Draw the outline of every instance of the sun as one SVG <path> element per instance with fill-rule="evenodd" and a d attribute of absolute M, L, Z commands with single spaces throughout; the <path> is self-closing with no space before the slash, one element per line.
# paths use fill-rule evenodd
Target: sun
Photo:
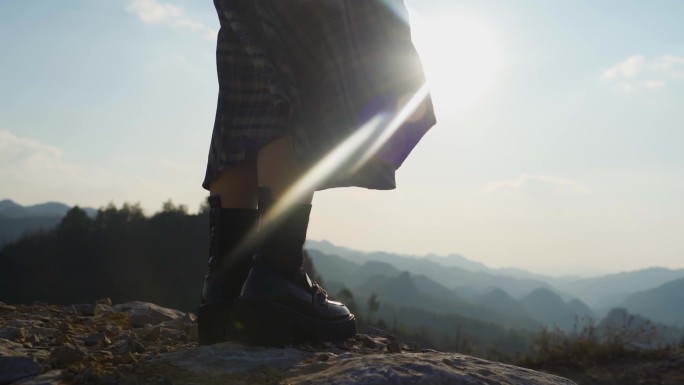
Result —
<path fill-rule="evenodd" d="M 422 60 L 428 83 L 436 109 L 446 112 L 457 112 L 470 108 L 484 96 L 496 78 L 500 60 L 499 49 L 491 29 L 484 23 L 473 18 L 453 16 L 446 16 L 427 18 L 411 14 L 412 38 Z"/>

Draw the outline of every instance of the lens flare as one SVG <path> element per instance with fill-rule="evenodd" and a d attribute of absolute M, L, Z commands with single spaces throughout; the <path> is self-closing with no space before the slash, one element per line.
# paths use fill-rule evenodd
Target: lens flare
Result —
<path fill-rule="evenodd" d="M 353 174 L 366 164 L 403 124 L 414 115 L 428 95 L 428 87 L 424 85 L 392 116 L 385 112 L 381 112 L 369 120 L 308 170 L 298 181 L 293 184 L 271 209 L 260 225 L 260 231 L 268 232 L 271 227 L 278 223 L 278 218 L 282 217 L 290 208 L 332 176 L 338 174 Z"/>
<path fill-rule="evenodd" d="M 273 230 L 292 207 L 299 202 L 327 180 L 336 175 L 352 175 L 362 168 L 383 146 L 404 123 L 409 120 L 418 112 L 421 105 L 428 96 L 428 86 L 424 83 L 404 104 L 399 106 L 393 113 L 382 111 L 369 119 L 346 139 L 308 169 L 271 208 L 265 217 L 261 218 L 259 229 L 251 232 L 233 252 L 235 256 L 249 249 L 253 249 L 258 242 L 259 232 L 262 236 Z M 400 18 L 403 22 L 408 23 L 408 12 L 401 2 L 394 0 L 383 0 L 384 4 Z"/>

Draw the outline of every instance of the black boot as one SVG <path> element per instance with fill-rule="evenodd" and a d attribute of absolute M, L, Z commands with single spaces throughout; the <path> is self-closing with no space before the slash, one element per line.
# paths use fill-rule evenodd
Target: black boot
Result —
<path fill-rule="evenodd" d="M 311 281 L 302 268 L 303 262 L 303 246 L 306 236 L 311 205 L 298 205 L 291 208 L 274 224 L 266 224 L 266 232 L 261 232 L 261 238 L 254 264 L 242 289 L 241 296 L 235 301 L 234 314 L 245 327 L 244 334 L 236 337 L 249 343 L 261 345 L 282 346 L 297 341 L 307 342 L 340 341 L 356 335 L 355 318 L 343 303 L 328 300 L 326 292 L 317 284 Z M 268 189 L 259 189 L 259 210 L 263 218 L 273 204 Z"/>
<path fill-rule="evenodd" d="M 259 218 L 257 209 L 231 209 L 221 208 L 220 196 L 209 196 L 210 212 L 210 257 L 203 287 L 201 304 L 198 310 L 198 340 L 200 344 L 208 344 L 226 341 L 226 330 L 231 328 L 230 311 L 233 302 L 239 295 L 243 284 L 251 267 L 256 247 L 242 243 L 250 232 L 257 229 Z"/>

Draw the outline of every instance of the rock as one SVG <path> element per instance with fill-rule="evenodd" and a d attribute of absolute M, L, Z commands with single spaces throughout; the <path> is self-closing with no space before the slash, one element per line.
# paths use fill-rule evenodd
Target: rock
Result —
<path fill-rule="evenodd" d="M 12 383 L 12 385 L 58 385 L 63 384 L 62 379 L 62 370 L 53 370 L 37 376 L 25 379 Z"/>
<path fill-rule="evenodd" d="M 369 336 L 365 334 L 360 334 L 362 335 L 357 335 L 357 338 L 359 338 L 365 347 L 372 349 L 378 349 L 383 348 L 386 346 L 385 345 L 375 340 Z"/>
<path fill-rule="evenodd" d="M 143 302 L 132 302 L 111 307 L 105 299 L 92 305 L 82 304 L 65 307 L 45 304 L 18 305 L 13 309 L 0 311 L 0 333 L 17 341 L 0 338 L 0 384 L 49 385 L 65 383 L 103 385 L 180 384 L 337 384 L 452 384 L 567 385 L 573 382 L 549 375 L 467 356 L 426 350 L 420 352 L 398 342 L 394 336 L 380 329 L 364 328 L 363 333 L 340 343 L 300 344 L 282 349 L 247 346 L 232 342 L 198 347 L 196 341 L 197 327 L 195 315 Z M 682 361 L 677 359 L 667 364 L 676 365 Z M 8 372 L 15 376 L 6 378 Z"/>
<path fill-rule="evenodd" d="M 390 353 L 400 353 L 402 352 L 402 348 L 400 344 L 395 340 L 391 341 L 389 341 L 389 342 L 386 346 L 387 352 Z"/>
<path fill-rule="evenodd" d="M 23 378 L 37 375 L 43 372 L 43 368 L 41 364 L 36 361 L 34 357 L 27 357 L 3 355 L 0 351 L 0 385 L 10 384 Z"/>
<path fill-rule="evenodd" d="M 116 362 L 122 364 L 128 364 L 137 362 L 137 361 L 131 352 L 126 352 L 116 357 Z"/>
<path fill-rule="evenodd" d="M 88 336 L 84 339 L 84 345 L 88 347 L 94 347 L 102 345 L 107 345 L 111 344 L 111 342 L 107 337 L 106 333 L 102 332 L 97 332 L 99 333 L 95 333 Z"/>
<path fill-rule="evenodd" d="M 147 324 L 143 329 L 143 336 L 142 334 L 143 339 L 148 340 L 156 340 L 160 338 L 161 334 L 161 326 L 158 325 L 154 326 Z"/>
<path fill-rule="evenodd" d="M 131 337 L 126 339 L 120 343 L 117 350 L 119 354 L 130 353 L 142 353 L 146 351 L 145 346 L 141 342 L 136 339 Z"/>
<path fill-rule="evenodd" d="M 98 326 L 98 331 L 103 332 L 107 335 L 108 338 L 112 338 L 117 336 L 122 333 L 122 328 L 117 325 L 103 325 L 99 327 Z"/>
<path fill-rule="evenodd" d="M 27 357 L 35 359 L 39 361 L 46 359 L 48 357 L 48 353 L 44 350 L 40 349 L 34 349 L 30 347 L 24 346 L 30 344 L 22 344 L 11 341 L 4 339 L 0 339 L 0 356 L 7 357 Z"/>
<path fill-rule="evenodd" d="M 64 344 L 69 343 L 73 344 L 73 341 L 68 335 L 64 334 L 60 334 L 55 337 L 55 341 L 60 344 Z"/>
<path fill-rule="evenodd" d="M 5 339 L 0 338 L 0 356 L 22 356 L 26 355 L 25 350 L 21 344 L 16 342 Z"/>
<path fill-rule="evenodd" d="M 50 360 L 54 363 L 66 366 L 73 363 L 81 361 L 85 358 L 85 352 L 79 348 L 70 344 L 66 344 L 56 348 L 51 351 L 50 356 Z"/>
<path fill-rule="evenodd" d="M 38 327 L 31 327 L 28 331 L 28 336 L 33 336 L 37 337 L 41 339 L 44 338 L 48 338 L 56 336 L 59 332 L 58 330 L 54 328 Z"/>
<path fill-rule="evenodd" d="M 382 353 L 364 354 L 349 352 L 337 355 L 329 352 L 306 352 L 292 348 L 283 349 L 250 347 L 235 343 L 228 342 L 220 344 L 200 347 L 161 355 L 149 362 L 150 366 L 149 376 L 165 375 L 176 383 L 182 383 L 191 379 L 195 383 L 276 383 L 294 385 L 335 385 L 426 384 L 474 385 L 478 384 L 535 385 L 575 385 L 570 380 L 509 365 L 484 360 L 459 354 L 434 352 L 420 353 L 386 354 Z M 141 370 L 143 377 L 153 379 L 145 376 L 146 370 Z"/>
<path fill-rule="evenodd" d="M 142 327 L 147 324 L 154 325 L 167 321 L 185 317 L 185 313 L 178 310 L 165 308 L 152 303 L 137 301 L 119 304 L 112 306 L 115 311 L 128 313 L 130 316 L 130 322 L 133 327 Z"/>
<path fill-rule="evenodd" d="M 294 376 L 288 378 L 288 384 L 297 385 L 379 385 L 383 384 L 410 385 L 418 384 L 433 385 L 447 384 L 452 385 L 500 384 L 513 385 L 575 385 L 572 381 L 559 377 L 513 366 L 492 362 L 454 353 L 406 353 L 387 355 L 379 354 L 342 358 L 338 357 L 323 364 L 318 364 L 313 373 L 306 365 L 294 369 Z M 301 370 L 303 374 L 297 375 Z"/>
<path fill-rule="evenodd" d="M 233 374 L 247 372 L 257 368 L 264 367 L 283 370 L 294 366 L 310 353 L 291 348 L 280 349 L 248 346 L 232 342 L 226 342 L 217 344 L 165 354 L 155 360 L 161 364 L 167 364 L 195 374 L 211 377 L 229 376 Z"/>
<path fill-rule="evenodd" d="M 95 305 L 91 304 L 74 304 L 69 306 L 69 307 L 74 313 L 85 316 L 94 316 L 95 314 L 96 309 Z"/>
<path fill-rule="evenodd" d="M 107 312 L 112 312 L 113 310 L 110 305 L 104 304 L 94 303 L 96 304 L 78 304 L 70 305 L 68 308 L 75 313 L 84 316 L 95 316 Z"/>
<path fill-rule="evenodd" d="M 26 328 L 18 327 L 5 327 L 0 329 L 0 338 L 11 340 L 17 340 L 25 338 L 27 336 L 27 332 Z"/>
<path fill-rule="evenodd" d="M 105 305 L 111 307 L 112 305 L 112 300 L 109 298 L 104 298 L 95 301 L 95 304 Z"/>

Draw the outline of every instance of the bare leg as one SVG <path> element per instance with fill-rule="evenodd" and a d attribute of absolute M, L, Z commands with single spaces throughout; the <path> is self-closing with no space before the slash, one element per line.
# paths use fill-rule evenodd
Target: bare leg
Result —
<path fill-rule="evenodd" d="M 311 281 L 303 269 L 303 246 L 305 242 L 314 190 L 298 191 L 295 198 L 288 192 L 307 171 L 310 164 L 296 159 L 291 136 L 285 136 L 262 148 L 257 159 L 259 195 L 258 210 L 261 214 L 259 251 L 256 256 L 254 265 L 243 286 L 237 308 L 237 313 L 247 314 L 251 322 L 243 322 L 248 339 L 262 345 L 280 345 L 289 344 L 293 337 L 313 341 L 337 341 L 346 339 L 356 334 L 355 318 L 343 304 L 328 300 L 325 291 Z"/>
<path fill-rule="evenodd" d="M 223 170 L 217 179 L 210 184 L 210 195 L 218 195 L 221 199 L 221 207 L 226 208 L 236 208 L 255 209 L 257 206 L 257 168 L 256 155 L 251 155 L 242 162 Z"/>
<path fill-rule="evenodd" d="M 309 167 L 309 163 L 297 159 L 293 146 L 293 140 L 291 135 L 287 135 L 270 143 L 259 151 L 257 159 L 259 195 L 258 209 L 261 214 L 260 234 L 261 238 L 259 254 L 257 260 L 259 264 L 280 271 L 289 276 L 300 275 L 303 260 L 302 249 L 305 241 L 313 196 L 313 189 L 299 193 L 295 198 L 287 193 L 293 186 L 302 177 Z"/>
<path fill-rule="evenodd" d="M 257 164 L 258 186 L 270 188 L 272 199 L 276 201 L 282 198 L 288 190 L 306 171 L 310 167 L 309 163 L 297 159 L 294 150 L 292 135 L 287 135 L 270 143 L 261 149 L 258 154 Z M 299 197 L 294 203 L 301 204 L 310 204 L 313 198 L 314 191 L 312 190 Z"/>
<path fill-rule="evenodd" d="M 256 209 L 258 196 L 257 191 L 256 154 L 242 162 L 223 170 L 218 178 L 210 184 L 209 211 L 210 233 L 210 257 L 202 294 L 202 303 L 198 311 L 198 337 L 200 345 L 224 341 L 226 337 L 228 321 L 228 312 L 233 301 L 240 295 L 240 291 L 251 267 L 257 243 L 249 240 L 255 239 L 260 215 Z"/>

